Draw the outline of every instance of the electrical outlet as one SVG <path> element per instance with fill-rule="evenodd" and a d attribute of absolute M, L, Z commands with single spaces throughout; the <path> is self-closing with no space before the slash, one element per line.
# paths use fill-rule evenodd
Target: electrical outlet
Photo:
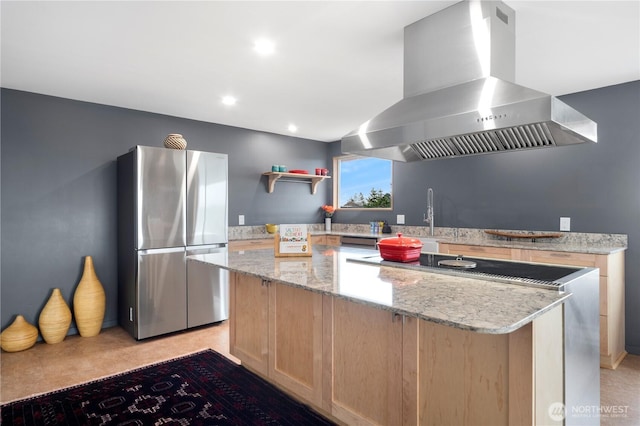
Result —
<path fill-rule="evenodd" d="M 570 221 L 571 221 L 570 217 L 561 217 L 560 220 L 560 231 L 570 231 Z"/>
<path fill-rule="evenodd" d="M 245 223 L 245 216 L 243 215 L 239 215 L 238 218 L 239 225 L 244 225 Z"/>
<path fill-rule="evenodd" d="M 402 225 L 400 224 L 405 224 L 405 215 L 399 215 L 401 214 L 397 215 L 397 221 L 396 219 L 397 224 Z"/>

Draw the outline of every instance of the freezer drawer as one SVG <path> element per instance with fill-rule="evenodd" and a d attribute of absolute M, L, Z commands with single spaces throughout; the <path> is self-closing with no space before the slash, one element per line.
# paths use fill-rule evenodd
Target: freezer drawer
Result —
<path fill-rule="evenodd" d="M 174 249 L 138 251 L 137 278 L 137 310 L 134 314 L 137 324 L 136 338 L 141 339 L 186 329 L 187 323 L 186 278 L 186 265 L 184 248 Z"/>
<path fill-rule="evenodd" d="M 229 301 L 229 282 L 228 271 L 222 268 L 196 261 L 191 259 L 187 259 L 187 298 L 188 302 L 187 317 L 187 327 L 189 328 L 220 321 L 228 319 Z M 216 254 L 220 256 L 226 256 L 226 248 Z"/>

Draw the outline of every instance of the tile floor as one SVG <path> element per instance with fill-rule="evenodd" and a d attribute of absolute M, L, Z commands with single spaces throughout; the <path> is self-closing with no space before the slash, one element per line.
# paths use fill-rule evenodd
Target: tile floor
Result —
<path fill-rule="evenodd" d="M 640 425 L 640 355 L 627 355 L 616 370 L 601 369 L 601 426 L 636 426 Z"/>
<path fill-rule="evenodd" d="M 228 322 L 199 328 L 189 331 L 137 341 L 120 327 L 114 327 L 103 330 L 98 336 L 86 338 L 77 335 L 67 336 L 63 342 L 51 345 L 41 342 L 26 351 L 12 353 L 2 352 L 0 356 L 0 402 L 2 403 L 78 384 L 202 350 L 211 348 L 237 362 L 229 353 Z"/>
<path fill-rule="evenodd" d="M 209 348 L 213 349 L 237 362 L 228 352 L 228 323 L 225 322 L 189 331 L 135 342 L 120 326 L 104 330 L 96 337 L 67 336 L 63 342 L 53 345 L 40 342 L 28 350 L 15 353 L 2 352 L 0 356 L 0 404 L 18 399 L 74 385 Z M 640 356 L 629 354 L 616 370 L 601 369 L 601 426 L 640 426 Z"/>

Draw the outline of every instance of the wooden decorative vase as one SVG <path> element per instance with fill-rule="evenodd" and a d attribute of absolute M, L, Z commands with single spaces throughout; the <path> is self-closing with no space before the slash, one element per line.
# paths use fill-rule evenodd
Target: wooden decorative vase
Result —
<path fill-rule="evenodd" d="M 73 308 L 77 327 L 79 332 L 82 337 L 92 337 L 98 335 L 101 330 L 105 312 L 106 299 L 104 289 L 97 276 L 93 264 L 92 256 L 86 256 L 85 259 L 83 274 L 74 294 L 73 303 Z"/>
<path fill-rule="evenodd" d="M 72 317 L 71 312 L 66 302 L 62 296 L 60 289 L 55 288 L 52 293 L 48 301 L 40 314 L 38 323 L 42 336 L 46 343 L 51 344 L 55 344 L 63 341 L 66 336 L 69 329 Z"/>
<path fill-rule="evenodd" d="M 186 149 L 187 143 L 181 134 L 169 134 L 164 141 L 164 145 L 166 148 L 182 150 Z"/>
<path fill-rule="evenodd" d="M 16 352 L 25 350 L 31 348 L 36 342 L 38 335 L 38 329 L 33 325 L 26 321 L 22 315 L 17 315 L 17 316 L 13 323 L 0 334 L 0 345 L 2 349 L 7 352 Z"/>

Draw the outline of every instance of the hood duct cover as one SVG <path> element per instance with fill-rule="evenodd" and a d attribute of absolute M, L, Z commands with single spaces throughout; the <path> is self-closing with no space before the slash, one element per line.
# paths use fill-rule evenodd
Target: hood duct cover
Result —
<path fill-rule="evenodd" d="M 441 158 L 566 145 L 587 142 L 597 142 L 597 124 L 576 110 L 554 97 L 510 82 L 515 72 L 515 12 L 501 2 L 487 1 L 463 1 L 433 15 L 427 17 L 405 28 L 404 98 L 342 139 L 342 152 L 405 161 L 428 160 Z"/>

